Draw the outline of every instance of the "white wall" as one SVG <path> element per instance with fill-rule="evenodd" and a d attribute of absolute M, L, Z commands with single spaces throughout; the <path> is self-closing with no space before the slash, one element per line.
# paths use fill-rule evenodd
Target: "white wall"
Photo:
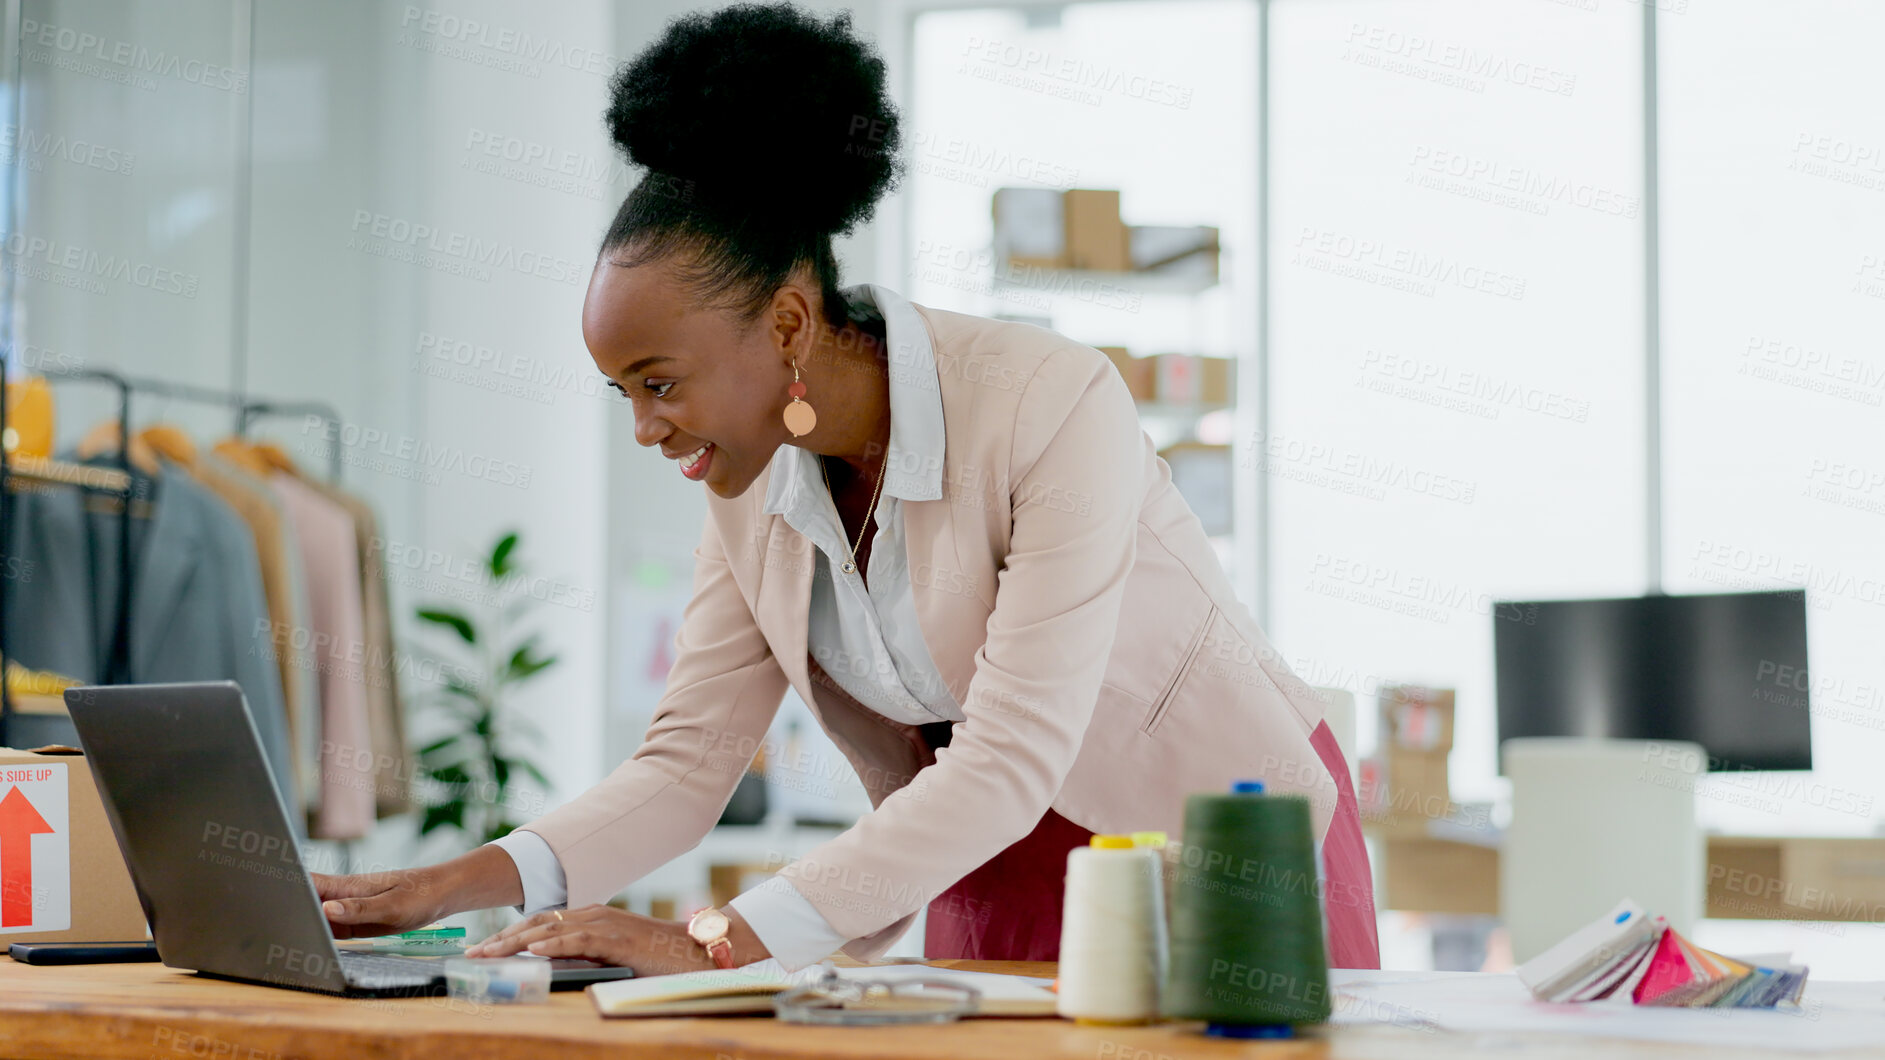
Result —
<path fill-rule="evenodd" d="M 91 4 L 66 0 L 26 0 L 21 6 L 21 103 L 18 129 L 9 105 L 0 139 L 6 160 L 17 161 L 17 232 L 5 245 L 6 278 L 14 298 L 13 338 L 21 351 L 18 367 L 111 368 L 130 373 L 156 372 L 185 382 L 216 383 L 225 379 L 233 356 L 232 309 L 240 293 L 233 252 L 238 231 L 240 172 L 237 139 L 248 98 L 227 71 L 244 62 L 231 32 L 232 0 L 189 0 L 168 6 Z M 71 440 L 109 409 L 98 389 L 66 383 L 59 388 L 63 440 Z M 115 55 L 125 43 L 193 63 L 170 72 L 99 60 L 95 54 Z M 220 415 L 202 425 L 227 427 Z"/>

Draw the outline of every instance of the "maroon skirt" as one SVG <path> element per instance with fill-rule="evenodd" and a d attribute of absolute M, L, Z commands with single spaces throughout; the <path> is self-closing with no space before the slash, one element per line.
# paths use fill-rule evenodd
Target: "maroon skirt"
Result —
<path fill-rule="evenodd" d="M 1087 845 L 1092 833 L 1050 809 L 1030 833 L 951 886 L 927 906 L 925 952 L 929 959 L 1058 961 L 1067 856 L 1070 850 Z M 1358 807 L 1343 757 L 1325 723 L 1312 734 L 1312 743 L 1337 783 L 1339 801 L 1321 850 L 1326 882 L 1323 898 L 1329 965 L 1338 968 L 1379 968 L 1379 954 L 1371 874 L 1360 826 Z M 947 734 L 938 728 L 924 733 L 932 746 L 947 744 Z"/>
<path fill-rule="evenodd" d="M 1069 850 L 1087 845 L 1092 833 L 1050 810 L 1030 833 L 961 879 L 928 904 L 926 917 L 925 956 L 931 959 L 954 958 L 997 960 L 1053 961 L 1058 959 L 1066 866 Z"/>

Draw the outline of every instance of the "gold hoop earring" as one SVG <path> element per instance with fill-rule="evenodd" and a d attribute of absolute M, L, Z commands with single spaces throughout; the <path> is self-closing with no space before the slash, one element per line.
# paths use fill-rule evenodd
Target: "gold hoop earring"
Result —
<path fill-rule="evenodd" d="M 805 384 L 800 380 L 798 366 L 795 359 L 793 363 L 794 380 L 788 387 L 788 393 L 791 399 L 783 411 L 783 421 L 788 431 L 795 437 L 802 437 L 815 429 L 817 421 L 816 413 L 812 406 L 803 400 L 806 390 Z"/>

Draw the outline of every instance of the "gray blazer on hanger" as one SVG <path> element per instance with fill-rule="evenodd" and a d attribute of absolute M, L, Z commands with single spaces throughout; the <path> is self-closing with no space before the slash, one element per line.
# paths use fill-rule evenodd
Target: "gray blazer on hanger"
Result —
<path fill-rule="evenodd" d="M 292 809 L 297 807 L 280 677 L 272 652 L 267 608 L 253 539 L 235 513 L 176 466 L 168 464 L 158 484 L 161 499 L 147 524 L 133 520 L 134 574 L 130 637 L 130 676 L 140 684 L 231 679 L 243 688 L 277 786 Z M 95 556 L 104 561 L 116 556 L 118 528 L 115 516 L 92 516 Z M 115 597 L 118 571 L 108 561 L 95 568 L 94 587 L 107 614 Z"/>
<path fill-rule="evenodd" d="M 172 466 L 157 480 L 135 474 L 140 496 L 157 498 L 149 518 L 131 520 L 133 576 L 127 680 L 140 684 L 235 679 L 245 692 L 267 759 L 292 812 L 301 808 L 292 782 L 285 708 L 273 655 L 259 566 L 252 538 L 236 515 L 182 470 Z M 19 554 L 35 561 L 33 591 L 8 595 L 8 643 L 22 664 L 93 682 L 106 679 L 102 669 L 117 620 L 119 515 L 85 511 L 77 489 L 20 496 L 16 541 L 31 549 Z"/>
<path fill-rule="evenodd" d="M 76 488 L 55 487 L 10 493 L 6 497 L 10 567 L 5 601 L 6 647 L 8 654 L 22 665 L 92 684 L 102 679 L 105 646 L 98 643 L 94 621 L 89 532 L 82 492 Z"/>

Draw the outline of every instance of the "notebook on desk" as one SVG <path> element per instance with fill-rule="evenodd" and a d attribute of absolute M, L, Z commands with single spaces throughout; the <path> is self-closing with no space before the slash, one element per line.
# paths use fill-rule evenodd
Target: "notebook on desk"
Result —
<path fill-rule="evenodd" d="M 772 1013 L 774 994 L 813 982 L 815 968 L 787 974 L 772 960 L 740 968 L 654 976 L 589 985 L 587 991 L 600 1014 L 607 1017 L 642 1017 Z M 918 964 L 832 968 L 843 979 L 897 982 L 919 979 L 940 981 L 973 988 L 980 994 L 975 1015 L 997 1017 L 1050 1017 L 1056 1015 L 1057 995 L 1047 988 L 1048 979 L 934 968 Z"/>

